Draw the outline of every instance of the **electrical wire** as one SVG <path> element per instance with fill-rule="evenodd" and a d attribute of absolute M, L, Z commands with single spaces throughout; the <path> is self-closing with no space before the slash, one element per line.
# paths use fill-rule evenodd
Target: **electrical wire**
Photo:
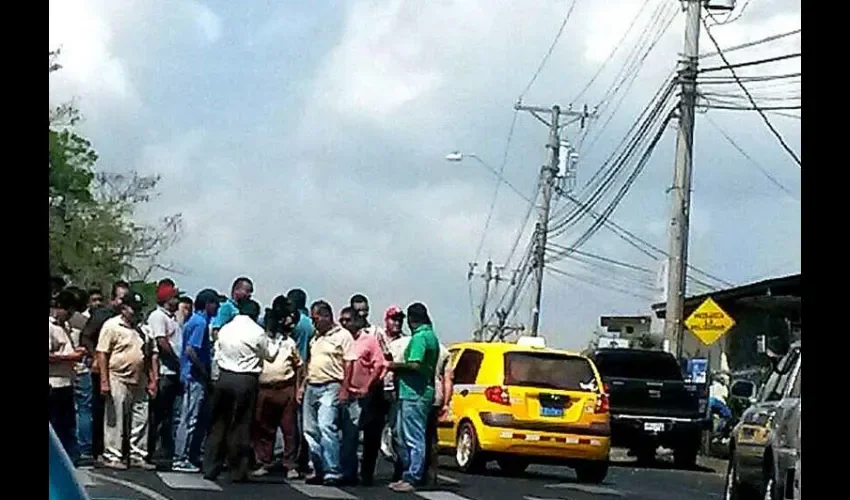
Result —
<path fill-rule="evenodd" d="M 785 150 L 794 160 L 801 168 L 801 160 L 797 154 L 793 151 L 773 125 L 763 110 L 759 107 L 746 87 L 740 80 L 732 65 L 729 62 L 719 44 L 711 32 L 709 27 L 703 18 L 703 24 L 710 39 L 717 50 L 720 57 L 727 66 L 733 77 L 738 83 L 742 90 L 746 95 L 755 111 L 757 111 L 767 126 Z"/>
<path fill-rule="evenodd" d="M 707 115 L 703 118 L 722 135 L 727 142 L 754 166 L 772 183 L 779 189 L 795 200 L 800 201 L 800 199 L 791 190 L 786 187 L 769 172 L 740 146 L 735 141 L 732 137 L 728 134 L 715 122 Z"/>
<path fill-rule="evenodd" d="M 624 289 L 595 281 L 589 278 L 571 273 L 557 268 L 548 268 L 549 271 L 572 279 L 607 290 L 616 292 L 643 300 L 650 301 L 650 302 L 655 300 L 653 297 L 637 294 L 629 290 Z"/>
<path fill-rule="evenodd" d="M 798 29 L 757 40 L 741 44 L 723 49 L 726 54 L 735 51 L 771 42 L 801 33 L 801 28 Z M 718 56 L 720 52 L 715 51 L 715 52 L 706 53 L 698 55 L 700 59 Z"/>
<path fill-rule="evenodd" d="M 727 70 L 732 70 L 736 68 L 739 68 L 772 63 L 794 58 L 801 57 L 801 52 L 788 54 L 741 63 L 731 64 L 725 60 L 723 65 L 699 69 L 697 73 L 701 74 L 718 71 Z M 721 51 L 718 55 L 723 59 L 725 56 Z M 732 78 L 735 78 L 736 82 L 741 78 L 736 76 Z M 707 29 L 707 32 L 713 40 L 714 40 L 709 31 Z"/>
<path fill-rule="evenodd" d="M 497 175 L 497 180 L 482 233 L 475 254 L 473 261 L 478 261 L 492 220 L 501 185 L 504 182 L 522 197 L 527 199 L 516 187 L 509 183 L 504 178 L 504 171 L 507 164 L 507 160 L 514 133 L 519 111 L 514 110 L 512 119 L 505 145 L 501 164 L 498 172 L 492 171 Z M 474 157 L 484 166 L 492 170 L 492 168 L 479 158 Z"/>
<path fill-rule="evenodd" d="M 523 91 L 520 95 L 519 99 L 520 103 L 524 97 L 534 84 L 546 65 L 562 35 L 577 3 L 577 0 L 573 0 L 558 30 L 554 39 L 535 72 Z"/>
<path fill-rule="evenodd" d="M 629 25 L 617 43 L 613 46 L 611 50 L 596 72 L 586 84 L 570 102 L 574 103 L 580 99 L 602 73 L 607 65 L 622 46 L 626 38 L 631 32 L 636 25 L 637 21 L 649 3 L 649 0 L 644 0 L 644 2 L 631 21 Z"/>

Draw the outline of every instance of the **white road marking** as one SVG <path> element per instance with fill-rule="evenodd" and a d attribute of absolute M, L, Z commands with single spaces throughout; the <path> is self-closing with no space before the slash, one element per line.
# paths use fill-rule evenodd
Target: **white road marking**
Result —
<path fill-rule="evenodd" d="M 470 500 L 466 497 L 464 497 L 452 492 L 444 491 L 425 491 L 423 492 L 416 492 L 416 495 L 427 500 Z"/>
<path fill-rule="evenodd" d="M 82 487 L 91 487 L 97 484 L 90 475 L 89 471 L 80 469 L 76 469 L 75 472 L 76 478 Z"/>
<path fill-rule="evenodd" d="M 132 482 L 92 472 L 87 473 L 93 478 L 100 481 L 104 481 L 126 487 L 144 495 L 154 500 L 172 500 L 167 497 L 151 489 Z"/>
<path fill-rule="evenodd" d="M 321 485 L 310 485 L 302 483 L 286 482 L 290 487 L 311 498 L 346 500 L 356 500 L 356 497 L 338 488 Z"/>
<path fill-rule="evenodd" d="M 438 480 L 441 481 L 451 484 L 458 484 L 461 482 L 460 481 L 452 477 L 440 474 L 438 474 L 437 477 Z"/>
<path fill-rule="evenodd" d="M 157 475 L 169 488 L 176 489 L 201 490 L 212 491 L 222 491 L 222 487 L 212 481 L 204 479 L 200 475 L 175 472 L 158 472 Z"/>
<path fill-rule="evenodd" d="M 599 486 L 588 485 L 573 483 L 561 483 L 546 485 L 545 488 L 558 489 L 567 489 L 589 493 L 596 494 L 616 496 L 624 496 L 623 492 L 610 488 Z"/>

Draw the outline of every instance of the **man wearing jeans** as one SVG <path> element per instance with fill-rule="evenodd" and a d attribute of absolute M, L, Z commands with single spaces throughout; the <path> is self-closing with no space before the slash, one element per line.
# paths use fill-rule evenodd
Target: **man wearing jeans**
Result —
<path fill-rule="evenodd" d="M 341 462 L 344 484 L 349 485 L 356 485 L 358 481 L 358 460 L 357 451 L 359 443 L 360 430 L 369 418 L 369 400 L 375 393 L 375 388 L 380 387 L 381 379 L 385 371 L 386 361 L 378 341 L 375 336 L 366 332 L 367 322 L 364 316 L 357 314 L 353 307 L 346 307 L 340 317 L 340 324 L 350 332 L 354 341 L 353 347 L 345 357 L 345 374 L 340 395 L 342 436 L 341 449 Z M 368 469 L 363 476 L 367 483 L 372 477 Z"/>
<path fill-rule="evenodd" d="M 183 395 L 172 469 L 177 472 L 186 472 L 195 473 L 200 472 L 200 446 L 206 430 L 198 427 L 199 417 L 207 397 L 208 388 L 211 384 L 211 340 L 208 334 L 208 327 L 212 318 L 217 314 L 220 301 L 220 295 L 213 290 L 206 289 L 198 293 L 194 305 L 195 312 L 183 326 L 184 344 L 180 365 L 180 375 L 183 386 Z"/>
<path fill-rule="evenodd" d="M 390 488 L 397 492 L 410 492 L 423 483 L 427 460 L 426 429 L 429 415 L 435 394 L 435 376 L 439 353 L 439 342 L 433 330 L 432 323 L 425 306 L 420 303 L 414 303 L 408 307 L 407 315 L 408 325 L 412 335 L 404 354 L 404 363 L 391 363 L 389 368 L 396 372 L 398 381 L 399 428 L 403 445 L 399 451 L 401 464 L 404 470 L 401 480 L 390 484 Z"/>
<path fill-rule="evenodd" d="M 307 479 L 307 484 L 323 484 L 333 487 L 341 484 L 342 476 L 341 472 L 339 430 L 337 423 L 340 397 L 344 375 L 344 358 L 352 348 L 354 342 L 350 333 L 334 323 L 332 307 L 326 301 L 316 301 L 311 308 L 311 315 L 316 331 L 310 342 L 310 347 L 305 388 L 298 393 L 303 394 L 304 429 L 315 473 Z"/>

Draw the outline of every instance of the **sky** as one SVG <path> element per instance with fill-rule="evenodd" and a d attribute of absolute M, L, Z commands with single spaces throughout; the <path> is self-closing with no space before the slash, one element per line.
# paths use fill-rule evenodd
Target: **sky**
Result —
<path fill-rule="evenodd" d="M 540 166 L 546 161 L 547 128 L 528 114 L 517 114 L 512 135 L 513 106 L 542 62 L 568 10 L 573 10 L 553 51 L 522 101 L 539 106 L 597 105 L 623 67 L 640 34 L 661 15 L 675 18 L 649 53 L 634 79 L 589 126 L 577 162 L 577 186 L 587 183 L 674 68 L 683 45 L 684 17 L 674 2 L 663 0 L 532 0 L 521 2 L 498 0 L 248 2 L 177 0 L 50 0 L 49 49 L 61 48 L 62 70 L 50 76 L 50 104 L 73 100 L 84 115 L 78 129 L 91 139 L 100 156 L 98 170 L 161 174 L 160 195 L 138 212 L 143 221 L 178 212 L 184 216 L 184 238 L 164 256 L 183 272 L 172 276 L 189 293 L 210 286 L 226 292 L 235 276 L 249 275 L 263 304 L 294 286 L 306 289 L 310 300 L 325 298 L 339 310 L 355 292 L 369 296 L 375 321 L 387 306 L 422 301 L 428 305 L 439 336 L 449 342 L 468 339 L 475 324 L 472 307 L 480 302 L 481 280 L 467 281 L 470 261 L 504 263 L 529 205 L 503 184 L 493 204 L 496 177 L 468 154 L 497 169 L 504 163 L 504 178 L 528 197 L 535 191 Z M 800 170 L 754 111 L 709 109 L 696 115 L 690 250 L 690 263 L 732 284 L 800 272 Z M 663 293 L 650 274 L 638 282 L 634 275 L 566 259 L 554 265 L 574 277 L 546 274 L 540 328 L 550 344 L 574 348 L 585 346 L 601 315 L 646 314 Z M 657 246 L 666 249 L 676 129 L 670 125 L 643 171 L 610 219 Z M 730 21 L 710 30 L 722 47 L 731 47 L 801 28 L 799 0 L 741 0 Z M 580 249 L 660 273 L 662 266 L 603 228 Z M 800 51 L 800 34 L 727 53 L 732 64 Z M 800 93 L 799 79 L 753 86 L 765 106 Z M 769 113 L 770 121 L 799 156 L 801 119 Z M 800 58 L 738 70 L 744 76 L 800 72 Z M 577 124 L 566 127 L 564 137 L 577 145 L 583 132 Z M 530 306 L 524 297 L 514 321 L 527 325 Z M 568 246 L 580 233 L 580 226 L 554 240 Z M 475 256 L 491 206 L 495 207 L 480 254 Z M 700 53 L 713 52 L 710 39 L 702 32 Z M 447 152 L 465 152 L 463 162 L 446 162 Z M 523 252 L 531 226 L 524 227 L 517 255 Z M 721 65 L 719 57 L 704 57 L 701 67 Z M 710 90 L 736 93 L 734 84 Z M 731 145 L 718 130 L 725 132 L 747 156 Z M 506 286 L 502 282 L 492 297 L 500 298 Z"/>

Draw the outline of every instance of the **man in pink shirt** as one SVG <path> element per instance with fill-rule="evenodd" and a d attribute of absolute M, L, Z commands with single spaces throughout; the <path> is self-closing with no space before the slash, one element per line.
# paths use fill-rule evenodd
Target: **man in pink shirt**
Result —
<path fill-rule="evenodd" d="M 344 379 L 339 394 L 342 436 L 340 459 L 344 485 L 356 485 L 358 481 L 357 451 L 358 447 L 361 415 L 368 406 L 368 398 L 375 393 L 375 387 L 381 385 L 387 364 L 383 351 L 376 337 L 364 332 L 367 323 L 363 317 L 357 314 L 353 308 L 347 307 L 341 311 L 340 324 L 350 332 L 354 340 L 353 347 L 344 355 L 345 365 Z"/>

